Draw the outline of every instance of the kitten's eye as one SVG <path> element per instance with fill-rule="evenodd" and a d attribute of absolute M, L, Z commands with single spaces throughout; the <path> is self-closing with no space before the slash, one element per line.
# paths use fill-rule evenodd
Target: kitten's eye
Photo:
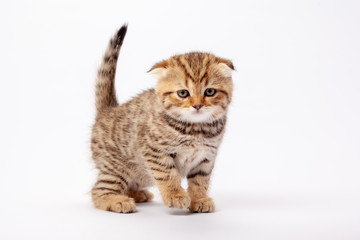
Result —
<path fill-rule="evenodd" d="M 204 95 L 210 97 L 215 95 L 216 91 L 216 89 L 212 88 L 207 88 L 204 93 Z"/>
<path fill-rule="evenodd" d="M 184 89 L 180 90 L 178 90 L 177 93 L 179 97 L 184 98 L 188 97 L 190 95 L 188 91 Z"/>

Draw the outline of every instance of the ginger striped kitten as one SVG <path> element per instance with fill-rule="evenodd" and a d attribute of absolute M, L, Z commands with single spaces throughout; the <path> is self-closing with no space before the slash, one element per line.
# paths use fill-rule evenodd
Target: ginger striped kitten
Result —
<path fill-rule="evenodd" d="M 128 27 L 124 24 L 111 40 L 109 44 L 99 70 L 96 82 L 96 107 L 97 111 L 96 122 L 93 127 L 91 142 L 92 156 L 99 171 L 97 180 L 91 192 L 93 202 L 97 208 L 116 212 L 127 213 L 136 211 L 135 202 L 146 202 L 151 200 L 154 196 L 146 189 L 154 184 L 158 186 L 165 205 L 175 208 L 188 209 L 192 212 L 213 212 L 215 207 L 213 201 L 207 194 L 211 173 L 214 166 L 217 151 L 224 134 L 228 106 L 231 101 L 233 86 L 231 75 L 234 68 L 231 61 L 208 53 L 194 52 L 175 56 L 154 65 L 149 72 L 157 77 L 157 84 L 155 88 L 144 92 L 124 104 L 118 105 L 114 85 L 114 80 L 118 55 Z M 181 177 L 187 177 L 188 187 L 187 191 L 181 187 Z"/>

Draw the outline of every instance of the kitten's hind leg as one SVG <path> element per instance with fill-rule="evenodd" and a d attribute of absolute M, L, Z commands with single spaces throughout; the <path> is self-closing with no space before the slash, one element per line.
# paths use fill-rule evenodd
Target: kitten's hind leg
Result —
<path fill-rule="evenodd" d="M 130 189 L 127 191 L 127 195 L 135 200 L 136 203 L 148 202 L 152 200 L 154 196 L 152 193 L 145 189 L 143 190 L 134 190 Z"/>
<path fill-rule="evenodd" d="M 128 182 L 125 178 L 119 175 L 100 172 L 97 181 L 94 186 L 91 192 L 92 194 L 92 199 L 95 205 L 95 207 L 104 210 L 112 211 L 122 213 L 130 213 L 136 211 L 136 207 L 134 199 L 129 197 L 125 195 L 126 187 L 127 189 Z"/>

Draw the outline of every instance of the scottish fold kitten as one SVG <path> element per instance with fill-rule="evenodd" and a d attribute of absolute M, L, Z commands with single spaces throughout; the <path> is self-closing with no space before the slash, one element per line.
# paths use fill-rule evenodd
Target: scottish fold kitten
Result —
<path fill-rule="evenodd" d="M 127 28 L 124 24 L 111 40 L 109 44 L 97 75 L 96 86 L 96 122 L 93 127 L 91 141 L 92 157 L 99 171 L 97 180 L 91 191 L 94 204 L 97 208 L 116 212 L 127 213 L 136 211 L 136 202 L 143 202 L 150 201 L 154 196 L 146 189 L 156 183 L 160 191 L 164 204 L 174 208 L 188 209 L 192 212 L 212 212 L 215 208 L 214 202 L 207 194 L 211 175 L 218 149 L 224 134 L 227 111 L 232 98 L 233 85 L 231 76 L 234 69 L 231 61 L 208 53 L 194 52 L 174 56 L 155 65 L 148 71 L 158 79 L 155 88 L 144 92 L 125 103 L 121 104 L 117 102 L 114 84 L 117 60 Z M 181 182 L 182 177 L 187 177 L 188 185 L 188 190 L 182 189 Z"/>

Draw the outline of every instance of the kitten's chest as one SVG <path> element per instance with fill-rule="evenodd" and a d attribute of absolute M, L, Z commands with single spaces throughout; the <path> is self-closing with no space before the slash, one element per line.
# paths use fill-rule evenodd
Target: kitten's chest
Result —
<path fill-rule="evenodd" d="M 181 176 L 184 177 L 195 167 L 201 162 L 205 159 L 214 160 L 216 155 L 216 148 L 208 146 L 217 146 L 217 143 L 209 143 L 201 139 L 196 139 L 187 144 L 179 147 L 175 160 L 176 166 Z"/>

